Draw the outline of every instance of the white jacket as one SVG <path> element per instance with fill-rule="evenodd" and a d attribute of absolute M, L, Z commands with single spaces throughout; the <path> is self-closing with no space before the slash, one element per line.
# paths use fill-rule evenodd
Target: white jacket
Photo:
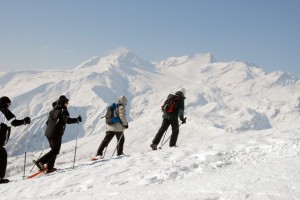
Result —
<path fill-rule="evenodd" d="M 117 107 L 116 112 L 119 117 L 121 121 L 121 123 L 117 123 L 112 125 L 106 125 L 106 131 L 119 132 L 123 132 L 125 128 L 123 127 L 129 124 L 128 123 L 126 117 L 126 111 L 125 106 L 126 106 L 128 101 L 127 100 L 125 96 L 121 96 L 118 101 L 119 106 Z"/>
<path fill-rule="evenodd" d="M 0 114 L 0 126 L 2 122 L 4 124 L 6 124 L 9 128 L 11 126 L 11 122 L 14 118 L 10 121 L 7 120 L 5 116 L 1 111 Z"/>

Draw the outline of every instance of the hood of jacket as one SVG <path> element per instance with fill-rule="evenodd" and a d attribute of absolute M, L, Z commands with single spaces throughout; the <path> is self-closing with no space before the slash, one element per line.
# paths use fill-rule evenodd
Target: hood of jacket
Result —
<path fill-rule="evenodd" d="M 175 94 L 183 98 L 184 100 L 186 98 L 183 93 L 182 91 L 177 91 Z"/>
<path fill-rule="evenodd" d="M 124 96 L 120 96 L 118 102 L 120 104 L 126 106 L 128 102 L 127 98 Z"/>

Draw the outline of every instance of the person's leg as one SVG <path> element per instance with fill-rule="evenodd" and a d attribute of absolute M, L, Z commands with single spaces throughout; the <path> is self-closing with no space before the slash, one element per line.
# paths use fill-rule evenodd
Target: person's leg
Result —
<path fill-rule="evenodd" d="M 4 147 L 0 147 L 0 179 L 3 179 L 5 176 L 7 164 L 7 152 L 5 148 Z"/>
<path fill-rule="evenodd" d="M 165 119 L 163 119 L 162 124 L 155 137 L 152 142 L 152 144 L 155 144 L 157 146 L 159 143 L 162 137 L 168 128 L 170 124 L 170 121 Z"/>
<path fill-rule="evenodd" d="M 112 139 L 115 133 L 110 131 L 108 131 L 107 130 L 106 135 L 100 145 L 97 151 L 97 156 L 101 155 L 100 156 L 104 155 L 103 154 L 103 151 L 108 145 Z"/>
<path fill-rule="evenodd" d="M 179 130 L 179 126 L 178 119 L 175 119 L 171 121 L 172 131 L 171 137 L 170 140 L 169 146 L 172 147 L 176 146 L 177 138 L 178 140 Z"/>
<path fill-rule="evenodd" d="M 59 154 L 61 146 L 61 137 L 57 138 L 49 138 L 47 137 L 48 140 L 50 145 L 51 150 L 43 156 L 38 160 L 36 161 L 37 165 L 40 163 L 44 164 L 47 163 L 48 170 L 54 167 L 55 160 L 57 155 Z"/>
<path fill-rule="evenodd" d="M 59 154 L 61 146 L 62 139 L 61 137 L 59 138 L 54 138 L 51 140 L 53 155 L 53 157 L 49 157 L 47 163 L 47 170 L 50 171 L 54 168 L 55 162 L 58 154 Z"/>
<path fill-rule="evenodd" d="M 117 150 L 117 154 L 118 156 L 123 154 L 123 148 L 125 140 L 125 138 L 123 132 L 116 132 L 116 136 L 118 141 Z"/>

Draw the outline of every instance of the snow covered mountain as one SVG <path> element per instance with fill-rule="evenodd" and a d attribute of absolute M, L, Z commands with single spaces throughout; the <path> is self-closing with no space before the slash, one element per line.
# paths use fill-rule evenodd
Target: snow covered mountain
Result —
<path fill-rule="evenodd" d="M 26 71 L 0 72 L 1 93 L 13 99 L 12 110 L 20 118 L 27 116 L 32 117 L 32 124 L 25 129 L 21 127 L 14 130 L 7 148 L 11 155 L 22 154 L 27 140 L 27 151 L 41 150 L 46 119 L 52 103 L 62 94 L 66 94 L 70 99 L 70 112 L 74 117 L 81 115 L 85 122 L 79 126 L 79 138 L 102 133 L 105 129 L 104 121 L 99 119 L 103 116 L 107 105 L 117 100 L 118 96 L 123 95 L 127 96 L 130 102 L 128 108 L 129 113 L 130 127 L 136 131 L 146 119 L 150 119 L 148 123 L 149 129 L 146 133 L 155 133 L 160 123 L 160 106 L 168 94 L 176 91 L 183 87 L 187 90 L 186 113 L 189 123 L 197 125 L 207 125 L 222 129 L 228 132 L 233 132 L 274 128 L 294 125 L 298 125 L 300 121 L 299 103 L 300 93 L 300 81 L 290 74 L 279 72 L 267 74 L 261 69 L 254 66 L 249 66 L 246 62 L 235 61 L 227 63 L 215 61 L 211 54 L 198 54 L 191 56 L 184 56 L 177 58 L 172 57 L 160 62 L 147 62 L 128 49 L 119 49 L 102 58 L 96 57 L 89 60 L 80 65 L 73 70 Z M 69 126 L 66 131 L 64 141 L 70 141 L 76 138 L 77 127 Z"/>
<path fill-rule="evenodd" d="M 299 163 L 300 147 L 299 143 L 300 123 L 300 81 L 291 74 L 278 71 L 267 74 L 262 69 L 242 61 L 222 62 L 216 60 L 210 53 L 168 58 L 159 62 L 152 62 L 144 60 L 128 49 L 118 49 L 103 57 L 94 57 L 71 70 L 19 71 L 0 72 L 1 95 L 9 96 L 12 100 L 11 109 L 19 119 L 30 116 L 33 122 L 25 127 L 13 128 L 10 140 L 6 147 L 9 154 L 7 177 L 17 180 L 0 188 L 1 199 L 82 199 L 142 199 L 276 199 L 300 199 L 300 181 Z M 63 172 L 55 175 L 23 182 L 21 176 L 23 172 L 24 152 L 28 152 L 28 160 L 37 158 L 41 152 L 47 151 L 48 145 L 44 136 L 45 122 L 53 103 L 62 93 L 70 98 L 69 110 L 71 117 L 83 116 L 83 123 L 76 125 L 68 125 L 64 135 L 62 149 L 56 164 Z M 96 151 L 105 133 L 105 122 L 101 119 L 108 105 L 117 100 L 120 95 L 124 95 L 130 100 L 127 106 L 129 127 L 126 131 L 125 152 L 131 156 L 89 165 L 88 160 Z M 188 123 L 181 126 L 177 149 L 168 148 L 155 152 L 148 152 L 149 146 L 161 123 L 161 114 L 160 107 L 169 93 L 173 93 L 184 87 L 186 91 L 185 113 Z M 78 135 L 77 171 L 70 168 L 73 157 L 75 141 Z M 107 151 L 107 157 L 111 156 L 116 142 L 111 142 Z M 27 174 L 31 167 L 32 163 L 27 163 Z M 32 185 L 29 190 L 24 183 Z M 161 191 L 161 183 L 165 191 Z M 17 196 L 13 194 L 16 190 Z"/>

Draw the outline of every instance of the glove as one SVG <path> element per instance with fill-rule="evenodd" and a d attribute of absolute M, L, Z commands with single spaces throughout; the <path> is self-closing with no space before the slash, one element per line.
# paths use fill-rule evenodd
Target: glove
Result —
<path fill-rule="evenodd" d="M 122 126 L 126 129 L 130 126 L 127 125 Z"/>
<path fill-rule="evenodd" d="M 185 124 L 186 122 L 187 117 L 183 118 L 180 118 L 180 119 L 182 122 L 182 124 Z"/>
<path fill-rule="evenodd" d="M 78 119 L 77 117 L 78 123 L 83 121 L 82 120 L 82 119 L 80 115 L 79 115 Z"/>
<path fill-rule="evenodd" d="M 30 124 L 31 122 L 31 121 L 30 117 L 26 117 L 23 119 L 24 121 L 25 126 L 26 124 Z"/>

